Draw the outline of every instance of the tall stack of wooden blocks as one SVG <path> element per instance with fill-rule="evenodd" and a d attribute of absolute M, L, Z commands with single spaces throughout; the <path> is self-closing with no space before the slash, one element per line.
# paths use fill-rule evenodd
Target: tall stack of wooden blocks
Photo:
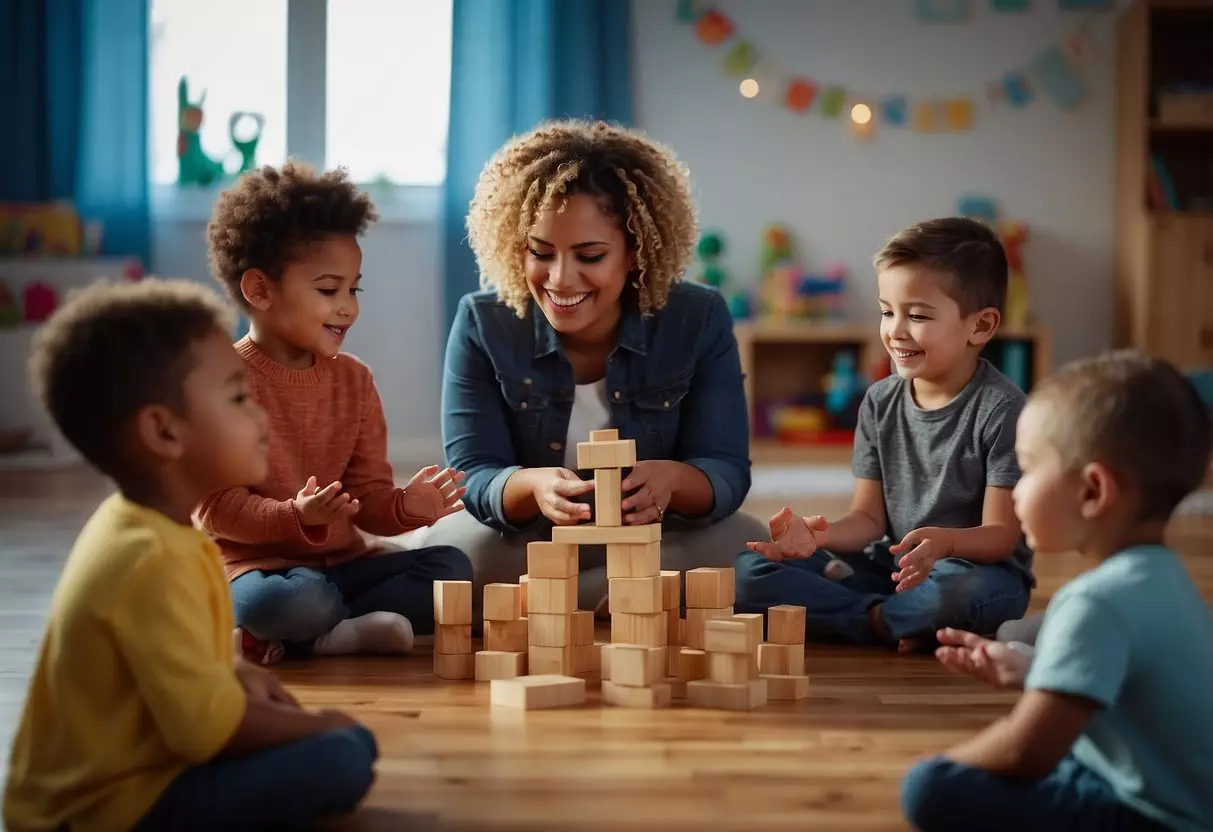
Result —
<path fill-rule="evenodd" d="M 757 650 L 762 638 L 762 617 L 746 615 L 726 619 L 720 618 L 707 620 L 704 626 L 704 646 L 707 662 L 707 678 L 687 682 L 687 703 L 693 707 L 735 710 L 749 710 L 767 704 L 767 680 L 757 677 Z"/>
<path fill-rule="evenodd" d="M 528 545 L 527 615 L 528 619 L 528 666 L 530 674 L 575 676 L 588 660 L 577 656 L 579 651 L 586 652 L 592 648 L 575 645 L 574 627 L 578 617 L 578 581 L 579 563 L 577 546 L 552 542 L 533 542 Z M 593 615 L 586 610 L 583 615 Z"/>
<path fill-rule="evenodd" d="M 475 680 L 482 681 L 513 678 L 527 673 L 528 621 L 523 615 L 521 584 L 492 583 L 485 586 L 483 591 L 484 649 L 475 654 Z"/>
<path fill-rule="evenodd" d="M 468 581 L 435 581 L 433 588 L 435 631 L 434 654 L 434 674 L 445 679 L 470 679 L 474 677 L 475 663 L 472 647 L 471 629 L 472 619 L 472 583 Z"/>
<path fill-rule="evenodd" d="M 685 628 L 685 646 L 695 649 L 704 649 L 705 623 L 710 620 L 731 618 L 734 614 L 733 607 L 735 600 L 735 570 L 730 567 L 720 568 L 702 567 L 686 571 L 685 576 L 686 621 Z"/>
<path fill-rule="evenodd" d="M 799 700 L 807 697 L 809 692 L 809 678 L 804 673 L 806 608 L 801 606 L 779 605 L 767 609 L 767 642 L 758 646 L 758 662 L 760 677 L 767 681 L 767 695 L 769 700 Z"/>

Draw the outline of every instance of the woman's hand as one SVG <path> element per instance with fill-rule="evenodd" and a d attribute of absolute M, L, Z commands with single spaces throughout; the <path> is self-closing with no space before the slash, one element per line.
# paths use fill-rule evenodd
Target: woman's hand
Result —
<path fill-rule="evenodd" d="M 689 466 L 684 463 L 670 460 L 643 460 L 636 463 L 628 477 L 622 483 L 622 492 L 630 495 L 622 501 L 621 508 L 624 514 L 623 521 L 625 525 L 635 525 L 650 524 L 663 521 L 666 510 L 670 505 Z"/>
<path fill-rule="evenodd" d="M 532 484 L 532 494 L 540 512 L 556 525 L 574 525 L 591 519 L 591 505 L 573 502 L 571 499 L 593 491 L 594 481 L 583 481 L 573 471 L 563 468 L 545 468 L 529 470 L 528 475 Z"/>

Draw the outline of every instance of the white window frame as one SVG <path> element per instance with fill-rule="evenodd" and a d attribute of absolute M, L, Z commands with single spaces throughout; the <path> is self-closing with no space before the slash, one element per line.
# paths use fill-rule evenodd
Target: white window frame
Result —
<path fill-rule="evenodd" d="M 286 154 L 320 167 L 326 165 L 326 61 L 314 57 L 327 55 L 327 11 L 329 0 L 287 0 Z M 441 185 L 411 185 L 359 183 L 371 193 L 382 224 L 412 224 L 438 221 L 441 207 Z M 215 199 L 225 186 L 183 188 L 175 184 L 156 184 L 151 184 L 152 222 L 166 221 L 189 222 L 210 220 Z"/>

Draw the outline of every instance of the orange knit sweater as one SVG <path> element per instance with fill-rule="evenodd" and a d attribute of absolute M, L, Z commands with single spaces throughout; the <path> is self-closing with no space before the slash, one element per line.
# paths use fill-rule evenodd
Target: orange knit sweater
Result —
<path fill-rule="evenodd" d="M 268 479 L 255 488 L 233 488 L 211 495 L 198 508 L 197 515 L 203 529 L 214 535 L 222 552 L 229 581 L 250 570 L 280 570 L 300 566 L 325 568 L 374 552 L 358 529 L 373 535 L 394 536 L 419 527 L 427 522 L 405 514 L 403 502 L 404 490 L 396 487 L 387 457 L 386 421 L 370 369 L 355 357 L 341 353 L 333 360 L 320 359 L 308 370 L 292 370 L 268 358 L 246 337 L 234 345 L 248 366 L 250 392 L 268 412 L 270 422 Z M 357 516 L 321 527 L 301 527 L 292 502 L 311 476 L 316 476 L 319 489 L 335 481 L 362 504 Z"/>

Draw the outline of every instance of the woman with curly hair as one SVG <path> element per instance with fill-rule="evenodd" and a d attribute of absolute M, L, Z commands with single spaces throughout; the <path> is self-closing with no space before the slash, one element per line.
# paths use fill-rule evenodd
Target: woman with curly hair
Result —
<path fill-rule="evenodd" d="M 750 487 L 748 432 L 742 373 L 730 314 L 719 292 L 680 280 L 699 234 L 687 171 L 670 150 L 637 131 L 603 123 L 568 120 L 548 123 L 505 144 L 488 163 L 477 186 L 467 221 L 470 242 L 478 260 L 483 291 L 462 297 L 447 344 L 442 405 L 444 442 L 448 463 L 466 473 L 466 514 L 440 520 L 426 538 L 459 546 L 473 561 L 476 584 L 516 580 L 526 569 L 526 542 L 550 538 L 551 527 L 590 521 L 594 482 L 577 475 L 576 445 L 596 429 L 615 428 L 621 438 L 635 440 L 638 461 L 622 481 L 623 524 L 663 523 L 663 568 L 684 570 L 700 566 L 728 566 L 750 539 L 766 539 L 766 525 L 737 512 Z M 579 605 L 599 610 L 606 593 L 604 547 L 581 547 Z"/>

